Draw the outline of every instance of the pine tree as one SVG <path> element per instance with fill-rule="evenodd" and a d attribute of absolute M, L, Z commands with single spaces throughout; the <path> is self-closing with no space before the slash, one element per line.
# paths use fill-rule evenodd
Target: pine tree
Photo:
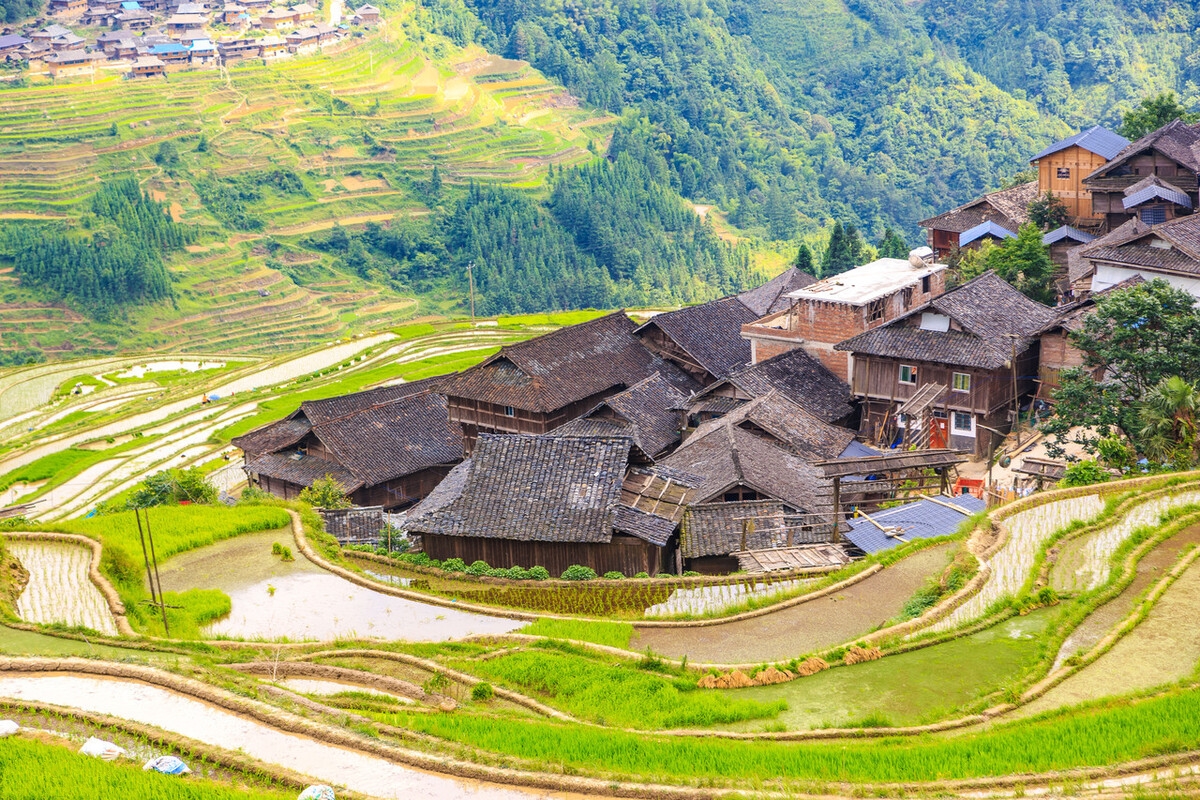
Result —
<path fill-rule="evenodd" d="M 793 262 L 793 266 L 799 271 L 809 275 L 816 276 L 816 267 L 812 252 L 807 243 L 802 242 L 799 247 L 797 254 Z"/>
<path fill-rule="evenodd" d="M 909 251 L 908 245 L 900 234 L 889 226 L 885 230 L 882 237 L 876 246 L 880 258 L 891 258 L 904 259 L 908 257 Z"/>

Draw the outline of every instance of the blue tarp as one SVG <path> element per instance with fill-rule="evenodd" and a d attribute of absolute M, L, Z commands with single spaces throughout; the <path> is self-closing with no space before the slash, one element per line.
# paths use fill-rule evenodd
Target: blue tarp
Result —
<path fill-rule="evenodd" d="M 844 533 L 846 539 L 866 553 L 879 552 L 919 538 L 932 538 L 953 534 L 967 517 L 986 508 L 985 502 L 969 494 L 956 497 L 938 497 L 941 503 L 923 499 L 894 508 L 872 513 L 870 518 L 885 528 L 899 528 L 898 535 L 890 537 L 866 519 L 859 517 L 848 522 L 849 529 Z M 948 503 L 958 507 L 961 512 L 941 504 Z"/>

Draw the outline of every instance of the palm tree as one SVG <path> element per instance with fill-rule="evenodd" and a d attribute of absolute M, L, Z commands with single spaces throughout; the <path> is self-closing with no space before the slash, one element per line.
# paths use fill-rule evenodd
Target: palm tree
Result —
<path fill-rule="evenodd" d="M 1197 439 L 1197 413 L 1200 408 L 1200 393 L 1195 386 L 1177 375 L 1161 380 L 1146 396 L 1140 409 L 1142 449 L 1149 458 L 1162 462 L 1173 461 L 1183 461 L 1190 465 L 1195 462 L 1199 443 Z"/>

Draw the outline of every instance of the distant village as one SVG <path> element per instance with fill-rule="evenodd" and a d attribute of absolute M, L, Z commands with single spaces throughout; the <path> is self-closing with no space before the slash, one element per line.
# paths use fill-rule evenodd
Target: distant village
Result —
<path fill-rule="evenodd" d="M 171 71 L 209 67 L 250 59 L 272 60 L 316 52 L 339 42 L 356 27 L 372 27 L 380 23 L 380 10 L 367 3 L 341 20 L 340 3 L 331 5 L 331 18 L 323 21 L 317 8 L 307 3 L 284 7 L 272 6 L 270 0 L 246 0 L 213 7 L 203 2 L 181 2 L 177 0 L 50 0 L 49 7 L 54 22 L 25 31 L 7 31 L 0 36 L 0 62 L 27 64 L 30 74 L 64 77 L 95 76 L 98 70 L 116 70 L 131 78 L 161 78 Z"/>
<path fill-rule="evenodd" d="M 465 372 L 305 403 L 289 417 L 237 438 L 251 483 L 288 499 L 322 478 L 332 478 L 362 511 L 399 512 L 400 525 L 432 559 L 485 560 L 492 567 L 543 566 L 556 574 L 575 564 L 626 575 L 684 572 L 720 573 L 832 566 L 918 537 L 951 534 L 967 516 L 985 507 L 991 488 L 978 475 L 1022 410 L 1051 399 L 1061 371 L 1084 363 L 1068 336 L 1094 310 L 1095 297 L 1155 277 L 1200 295 L 1200 216 L 1193 214 L 1200 171 L 1200 127 L 1174 122 L 1134 143 L 1096 126 L 1036 153 L 1037 180 L 986 196 L 923 222 L 930 243 L 903 259 L 885 258 L 820 281 L 792 268 L 752 291 L 636 321 L 622 311 L 512 345 Z M 1031 202 L 1048 191 L 1068 207 L 1069 222 L 1043 238 L 1059 267 L 1057 307 L 1036 303 L 991 272 L 948 289 L 947 256 L 1018 235 Z M 1025 491 L 1062 476 L 1066 463 L 1018 454 L 1011 473 Z"/>

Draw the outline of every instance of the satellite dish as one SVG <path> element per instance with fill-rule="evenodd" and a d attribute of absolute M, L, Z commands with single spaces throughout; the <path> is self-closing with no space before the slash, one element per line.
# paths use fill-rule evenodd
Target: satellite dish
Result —
<path fill-rule="evenodd" d="M 1006 468 L 1010 466 L 1011 462 L 1011 458 L 1006 455 L 1000 459 L 998 463 L 1002 468 Z"/>

